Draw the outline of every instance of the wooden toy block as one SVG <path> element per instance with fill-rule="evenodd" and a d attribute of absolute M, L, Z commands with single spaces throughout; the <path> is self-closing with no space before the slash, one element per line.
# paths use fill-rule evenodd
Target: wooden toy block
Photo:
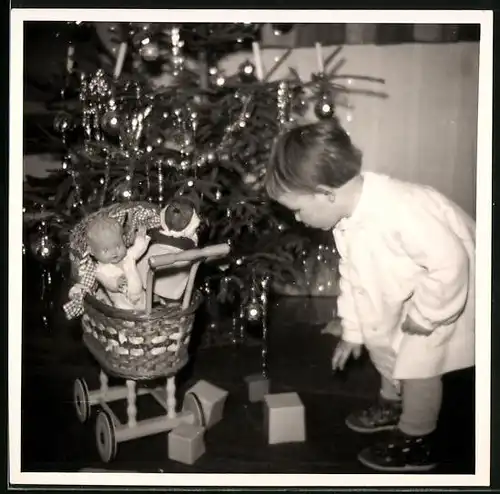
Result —
<path fill-rule="evenodd" d="M 261 374 L 256 374 L 245 377 L 248 388 L 248 396 L 250 402 L 258 402 L 263 400 L 265 395 L 269 394 L 270 387 L 270 383 L 269 379 L 265 377 Z"/>
<path fill-rule="evenodd" d="M 306 438 L 305 415 L 305 408 L 300 398 L 296 392 L 291 393 L 269 394 L 264 397 L 264 408 L 265 425 L 268 435 L 268 443 L 273 444 L 295 442 L 304 442 Z"/>
<path fill-rule="evenodd" d="M 186 392 L 186 395 L 193 394 L 196 401 L 200 403 L 203 411 L 204 424 L 201 424 L 208 429 L 216 424 L 222 419 L 224 406 L 227 398 L 228 392 L 203 380 L 200 380 L 191 388 Z"/>
<path fill-rule="evenodd" d="M 168 435 L 168 457 L 172 460 L 191 465 L 195 463 L 205 452 L 204 433 L 204 429 L 201 427 L 189 424 L 181 424 L 171 431 Z"/>

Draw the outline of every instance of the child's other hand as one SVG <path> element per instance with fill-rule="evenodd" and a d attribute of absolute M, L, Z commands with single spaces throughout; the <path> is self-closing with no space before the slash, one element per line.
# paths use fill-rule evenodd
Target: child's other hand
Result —
<path fill-rule="evenodd" d="M 433 330 L 430 330 L 421 326 L 414 321 L 408 315 L 402 326 L 402 332 L 413 335 L 420 335 L 427 336 L 431 334 Z"/>
<path fill-rule="evenodd" d="M 321 330 L 321 334 L 330 334 L 336 337 L 341 337 L 342 333 L 342 329 L 340 321 L 340 319 L 336 318 L 331 321 Z"/>
<path fill-rule="evenodd" d="M 360 357 L 361 353 L 362 346 L 359 344 L 349 342 L 342 340 L 337 344 L 332 359 L 332 370 L 343 370 L 347 361 L 351 355 L 356 359 Z"/>
<path fill-rule="evenodd" d="M 140 237 L 146 237 L 147 230 L 146 227 L 147 226 L 141 225 L 137 227 L 137 236 Z"/>

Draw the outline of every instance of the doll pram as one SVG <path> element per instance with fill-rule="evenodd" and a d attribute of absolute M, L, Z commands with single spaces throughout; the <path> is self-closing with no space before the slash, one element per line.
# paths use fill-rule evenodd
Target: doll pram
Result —
<path fill-rule="evenodd" d="M 201 295 L 194 290 L 195 278 L 200 262 L 225 255 L 229 252 L 229 246 L 221 244 L 172 254 L 166 254 L 150 258 L 146 292 L 146 308 L 144 312 L 118 309 L 105 304 L 92 295 L 87 294 L 83 302 L 84 310 L 82 321 L 84 343 L 101 367 L 99 389 L 90 391 L 84 378 L 76 378 L 74 385 L 74 405 L 78 419 L 83 423 L 90 419 L 92 407 L 98 405 L 101 409 L 97 415 L 95 427 L 97 449 L 102 460 L 107 463 L 116 456 L 118 443 L 171 430 L 184 422 L 207 427 L 214 424 L 214 420 L 207 420 L 204 400 L 200 400 L 193 391 L 186 393 L 181 411 L 177 411 L 175 375 L 188 361 L 188 347 L 195 313 L 201 302 Z M 153 281 L 157 272 L 180 264 L 190 265 L 188 283 L 181 302 L 153 307 Z M 146 394 L 152 395 L 165 411 L 164 415 L 137 421 L 136 397 Z M 109 402 L 127 399 L 127 422 L 122 424 L 110 407 Z M 138 388 L 137 382 L 166 377 L 166 385 L 155 388 Z M 108 386 L 108 376 L 126 379 L 124 386 Z"/>

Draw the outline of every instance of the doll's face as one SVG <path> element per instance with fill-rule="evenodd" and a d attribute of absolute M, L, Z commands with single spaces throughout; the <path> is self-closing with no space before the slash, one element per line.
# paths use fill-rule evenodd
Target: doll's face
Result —
<path fill-rule="evenodd" d="M 121 233 L 116 231 L 109 230 L 102 232 L 98 239 L 90 239 L 89 244 L 92 254 L 98 262 L 108 264 L 116 264 L 123 260 L 127 251 Z"/>

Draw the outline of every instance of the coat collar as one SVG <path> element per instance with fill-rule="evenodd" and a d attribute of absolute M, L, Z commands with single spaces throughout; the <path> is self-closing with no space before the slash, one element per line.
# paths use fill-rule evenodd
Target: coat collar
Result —
<path fill-rule="evenodd" d="M 354 226 L 367 219 L 373 211 L 373 207 L 380 198 L 376 198 L 377 193 L 376 190 L 377 175 L 372 172 L 363 172 L 361 175 L 363 179 L 362 189 L 359 200 L 352 214 L 348 217 L 343 218 L 337 225 L 336 229 L 343 231 Z"/>

